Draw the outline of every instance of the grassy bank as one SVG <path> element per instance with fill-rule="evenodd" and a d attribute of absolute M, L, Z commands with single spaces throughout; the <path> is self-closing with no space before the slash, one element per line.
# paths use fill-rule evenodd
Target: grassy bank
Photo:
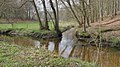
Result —
<path fill-rule="evenodd" d="M 40 49 L 36 49 L 31 47 L 25 47 L 17 45 L 12 45 L 7 43 L 1 42 L 0 43 L 0 49 L 1 47 L 0 52 L 0 67 L 9 67 L 7 66 L 12 67 L 38 67 L 40 66 L 45 67 L 45 66 L 49 67 L 47 66 L 52 67 L 94 67 L 94 64 L 92 64 L 78 60 L 79 59 L 70 59 L 72 58 L 65 59 L 58 56 L 54 53 L 51 53 L 51 52 L 41 48 Z"/>

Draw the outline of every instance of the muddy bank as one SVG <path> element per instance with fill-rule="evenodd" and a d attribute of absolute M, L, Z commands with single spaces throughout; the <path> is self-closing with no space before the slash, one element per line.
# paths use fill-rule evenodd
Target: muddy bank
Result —
<path fill-rule="evenodd" d="M 41 38 L 45 39 L 50 38 L 58 38 L 57 34 L 52 31 L 42 32 L 29 31 L 22 29 L 10 29 L 8 30 L 0 30 L 0 35 L 14 36 L 24 36 L 31 37 L 37 39 L 41 39 Z"/>

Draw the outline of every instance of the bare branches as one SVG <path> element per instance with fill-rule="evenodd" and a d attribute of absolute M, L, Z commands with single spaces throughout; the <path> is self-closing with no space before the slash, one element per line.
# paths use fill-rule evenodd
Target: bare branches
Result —
<path fill-rule="evenodd" d="M 79 20 L 75 12 L 74 11 L 70 2 L 70 0 L 67 0 L 67 2 L 73 14 L 79 25 L 80 26 L 82 26 L 82 24 Z"/>
<path fill-rule="evenodd" d="M 21 6 L 16 9 L 18 9 L 22 8 L 27 2 L 31 2 L 29 1 L 25 1 Z"/>

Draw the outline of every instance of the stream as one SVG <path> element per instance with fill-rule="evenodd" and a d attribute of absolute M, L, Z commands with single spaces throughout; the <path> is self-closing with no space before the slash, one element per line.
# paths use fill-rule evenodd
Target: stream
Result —
<path fill-rule="evenodd" d="M 0 36 L 0 41 L 3 41 L 18 45 L 26 46 L 31 47 L 39 48 L 41 47 L 50 51 L 53 51 L 60 56 L 64 57 L 65 58 L 71 57 L 74 58 L 79 58 L 81 60 L 89 62 L 97 63 L 99 66 L 104 67 L 120 67 L 120 50 L 118 50 L 115 48 L 108 47 L 104 47 L 88 46 L 83 46 L 79 44 L 73 45 L 68 45 L 70 44 L 65 45 L 60 43 L 61 40 L 56 38 L 57 39 L 47 39 L 35 40 L 31 38 L 25 37 L 14 37 L 4 36 Z"/>

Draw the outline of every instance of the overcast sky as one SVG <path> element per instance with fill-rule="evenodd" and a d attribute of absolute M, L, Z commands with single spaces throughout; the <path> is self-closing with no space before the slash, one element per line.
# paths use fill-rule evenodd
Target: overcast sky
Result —
<path fill-rule="evenodd" d="M 42 0 L 37 0 L 35 1 L 37 5 L 41 12 L 42 10 L 43 12 L 43 5 L 41 1 Z M 51 11 L 51 6 L 50 8 L 49 0 L 45 0 L 46 2 L 46 6 L 48 11 Z M 64 7 L 63 3 L 62 5 L 59 5 L 59 8 L 64 8 Z M 78 4 L 79 2 L 79 0 L 75 0 L 75 3 Z M 52 0 L 54 4 L 55 6 L 55 0 Z M 59 0 L 59 2 L 57 3 L 61 4 L 61 1 Z M 67 2 L 63 2 L 67 5 L 68 6 Z M 64 1 L 66 0 L 62 0 Z M 70 1 L 71 1 L 72 0 L 70 0 Z M 88 0 L 88 1 L 89 1 L 90 0 Z M 71 3 L 72 5 L 72 2 Z"/>
<path fill-rule="evenodd" d="M 43 6 L 41 0 L 37 0 L 35 1 L 37 5 L 40 9 L 42 12 L 43 10 Z M 46 6 L 48 11 L 51 11 L 51 7 L 49 3 L 49 0 L 45 0 L 46 2 Z M 64 7 L 64 5 L 59 5 L 59 9 L 60 8 Z M 54 4 L 55 6 L 55 0 L 52 0 Z M 61 3 L 60 1 L 59 3 Z M 67 6 L 67 3 L 66 4 Z"/>

